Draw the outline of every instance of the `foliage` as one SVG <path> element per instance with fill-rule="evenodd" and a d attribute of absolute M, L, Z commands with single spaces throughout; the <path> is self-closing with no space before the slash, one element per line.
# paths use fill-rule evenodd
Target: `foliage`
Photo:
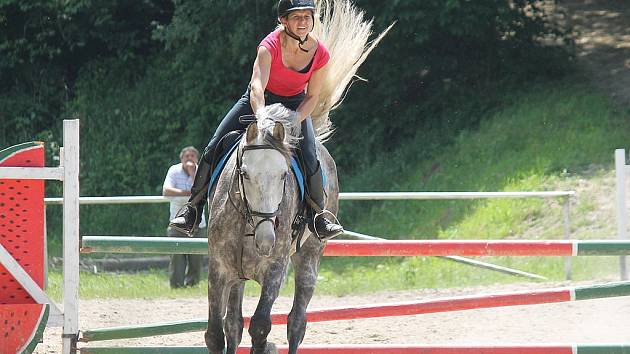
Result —
<path fill-rule="evenodd" d="M 275 0 L 143 0 L 139 1 L 55 0 L 5 0 L 0 5 L 0 146 L 37 139 L 48 141 L 48 156 L 54 156 L 61 139 L 61 118 L 81 118 L 82 154 L 81 178 L 83 195 L 123 195 L 158 194 L 168 165 L 177 161 L 177 152 L 185 145 L 205 146 L 216 125 L 247 85 L 257 43 L 276 26 Z M 355 188 L 348 178 L 370 164 L 377 151 L 398 151 L 399 147 L 421 139 L 418 157 L 428 160 L 453 141 L 459 131 L 474 127 L 502 105 L 499 93 L 527 82 L 559 77 L 570 65 L 570 56 L 562 42 L 569 39 L 542 10 L 549 3 L 530 0 L 429 0 L 420 2 L 411 0 L 356 0 L 356 5 L 374 18 L 375 32 L 396 21 L 396 25 L 358 73 L 370 81 L 355 83 L 341 107 L 332 115 L 338 133 L 328 145 L 338 162 L 344 191 Z M 123 215 L 107 209 L 89 208 L 82 214 L 82 228 L 88 232 L 109 233 L 161 234 L 166 220 L 164 207 L 128 208 Z M 48 194 L 59 195 L 59 187 L 49 187 Z M 49 230 L 55 235 L 61 228 L 50 223 Z"/>
<path fill-rule="evenodd" d="M 120 0 L 105 1 L 91 0 L 64 1 L 59 0 L 5 0 L 0 3 L 0 119 L 3 123 L 0 144 L 3 146 L 21 142 L 23 134 L 34 135 L 44 131 L 55 132 L 54 137 L 59 139 L 56 124 L 63 115 L 64 105 L 73 99 L 75 82 L 81 69 L 89 62 L 106 58 L 114 58 L 122 63 L 152 55 L 162 47 L 152 37 L 152 27 L 169 22 L 173 12 L 172 3 L 167 0 L 124 1 Z"/>
<path fill-rule="evenodd" d="M 333 144 L 339 164 L 353 169 L 369 163 L 370 158 L 378 149 L 392 150 L 414 136 L 418 130 L 448 136 L 448 132 L 475 125 L 491 109 L 500 106 L 495 94 L 538 78 L 558 78 L 570 69 L 568 47 L 544 45 L 550 42 L 569 44 L 571 40 L 566 31 L 557 25 L 542 6 L 551 4 L 533 0 L 505 1 L 501 0 L 451 1 L 389 1 L 361 0 L 356 2 L 369 16 L 373 15 L 377 32 L 396 20 L 396 25 L 373 53 L 358 74 L 369 81 L 355 84 L 342 108 L 332 119 L 339 128 Z M 451 121 L 445 121 L 442 116 L 452 106 L 463 114 L 450 115 Z M 355 136 L 361 136 L 352 147 L 345 143 Z M 432 146 L 427 146 L 427 153 L 431 154 Z M 384 125 L 384 117 L 395 117 L 387 120 Z"/>

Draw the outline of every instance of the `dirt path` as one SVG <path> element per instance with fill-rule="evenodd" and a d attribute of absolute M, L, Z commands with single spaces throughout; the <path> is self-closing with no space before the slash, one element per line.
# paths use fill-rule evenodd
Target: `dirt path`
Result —
<path fill-rule="evenodd" d="M 630 105 L 630 4 L 624 0 L 560 0 L 558 4 L 568 12 L 570 22 L 574 28 L 576 36 L 576 52 L 578 63 L 589 75 L 594 85 L 609 93 L 620 104 L 626 107 Z"/>
<path fill-rule="evenodd" d="M 388 318 L 309 323 L 304 344 L 449 344 L 544 343 L 630 343 L 630 296 L 608 299 L 529 306 L 522 306 Z M 80 309 L 80 328 L 90 328 L 204 318 L 206 314 L 206 299 L 186 299 L 144 300 L 96 300 L 82 301 Z M 525 283 L 478 288 L 439 290 L 424 290 L 380 293 L 367 296 L 352 296 L 340 297 L 316 296 L 309 308 L 314 309 L 336 306 L 399 302 L 454 296 L 495 293 L 564 286 L 568 283 L 542 284 Z M 191 333 L 131 340 L 95 343 L 110 346 L 203 346 L 203 332 Z M 46 341 L 36 350 L 38 354 L 60 353 L 60 329 L 48 329 L 46 335 Z M 278 344 L 286 344 L 286 326 L 278 325 L 272 329 L 270 340 Z M 279 298 L 273 312 L 288 311 L 291 305 L 291 298 Z M 252 315 L 257 298 L 245 298 L 244 315 Z M 245 332 L 243 343 L 249 343 L 249 336 Z"/>

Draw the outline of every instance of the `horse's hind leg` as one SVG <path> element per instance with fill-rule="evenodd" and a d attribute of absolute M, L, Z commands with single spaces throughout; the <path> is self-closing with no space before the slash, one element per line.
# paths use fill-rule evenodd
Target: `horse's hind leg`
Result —
<path fill-rule="evenodd" d="M 226 354 L 235 354 L 242 339 L 244 320 L 243 322 L 242 309 L 243 294 L 245 283 L 245 281 L 240 281 L 233 285 L 230 291 L 226 316 L 224 322 L 224 330 L 227 341 L 227 350 Z"/>
<path fill-rule="evenodd" d="M 295 354 L 304 337 L 306 329 L 306 309 L 312 297 L 315 288 L 319 267 L 320 258 L 323 251 L 324 244 L 322 243 L 313 236 L 310 236 L 300 250 L 300 251 L 292 256 L 291 260 L 294 267 L 295 279 L 295 291 L 293 305 L 288 318 L 287 332 L 289 344 L 289 354 Z"/>
<path fill-rule="evenodd" d="M 279 261 L 269 266 L 263 278 L 260 298 L 256 309 L 252 317 L 248 331 L 252 339 L 252 347 L 251 354 L 265 354 L 276 353 L 275 344 L 267 342 L 267 337 L 272 328 L 271 311 L 273 304 L 277 298 L 281 287 L 287 266 L 287 261 Z"/>

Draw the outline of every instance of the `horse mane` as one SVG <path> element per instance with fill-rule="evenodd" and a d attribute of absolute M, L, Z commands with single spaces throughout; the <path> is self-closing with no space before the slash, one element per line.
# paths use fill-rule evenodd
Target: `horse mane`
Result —
<path fill-rule="evenodd" d="M 331 55 L 327 67 L 327 73 L 322 86 L 319 101 L 311 116 L 316 136 L 321 141 L 326 141 L 331 135 L 333 131 L 332 123 L 328 113 L 340 105 L 352 83 L 356 80 L 366 80 L 355 75 L 360 66 L 394 24 L 393 23 L 373 40 L 369 41 L 372 31 L 373 20 L 365 20 L 363 11 L 359 10 L 348 0 L 319 0 L 317 5 L 319 14 L 315 17 L 314 34 L 326 47 Z"/>
<path fill-rule="evenodd" d="M 289 109 L 280 103 L 276 103 L 265 107 L 261 109 L 257 112 L 257 119 L 256 123 L 260 134 L 262 134 L 264 141 L 280 152 L 283 156 L 289 160 L 298 143 L 300 134 L 300 122 L 295 121 L 295 114 Z M 283 123 L 285 130 L 285 137 L 283 141 L 279 141 L 273 137 L 273 132 L 276 122 Z"/>

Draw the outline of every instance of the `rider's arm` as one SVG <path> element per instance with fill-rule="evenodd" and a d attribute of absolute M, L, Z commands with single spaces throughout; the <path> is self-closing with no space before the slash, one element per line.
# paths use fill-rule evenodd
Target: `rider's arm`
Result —
<path fill-rule="evenodd" d="M 323 81 L 326 75 L 327 65 L 324 66 L 314 72 L 309 80 L 305 98 L 304 99 L 299 106 L 297 110 L 299 116 L 299 120 L 302 121 L 306 118 L 310 116 L 314 110 L 319 100 L 319 97 L 323 83 Z"/>
<path fill-rule="evenodd" d="M 173 169 L 176 166 L 172 166 L 168 171 L 163 185 L 162 195 L 166 197 L 191 196 L 191 190 L 183 189 L 175 187 L 177 184 Z M 182 164 L 182 168 L 184 169 L 189 176 L 195 176 L 197 165 L 193 162 L 189 161 Z"/>
<path fill-rule="evenodd" d="M 166 197 L 184 196 L 188 196 L 192 195 L 190 190 L 185 190 L 172 187 L 167 187 L 165 186 L 162 191 L 162 195 Z"/>
<path fill-rule="evenodd" d="M 272 56 L 268 49 L 263 46 L 259 46 L 256 59 L 254 62 L 250 84 L 250 103 L 254 112 L 265 106 L 264 92 L 268 82 L 271 68 Z"/>
<path fill-rule="evenodd" d="M 191 196 L 191 191 L 189 190 L 181 189 L 174 186 L 173 180 L 168 174 L 165 182 L 163 186 L 162 194 L 165 198 L 166 197 Z"/>

